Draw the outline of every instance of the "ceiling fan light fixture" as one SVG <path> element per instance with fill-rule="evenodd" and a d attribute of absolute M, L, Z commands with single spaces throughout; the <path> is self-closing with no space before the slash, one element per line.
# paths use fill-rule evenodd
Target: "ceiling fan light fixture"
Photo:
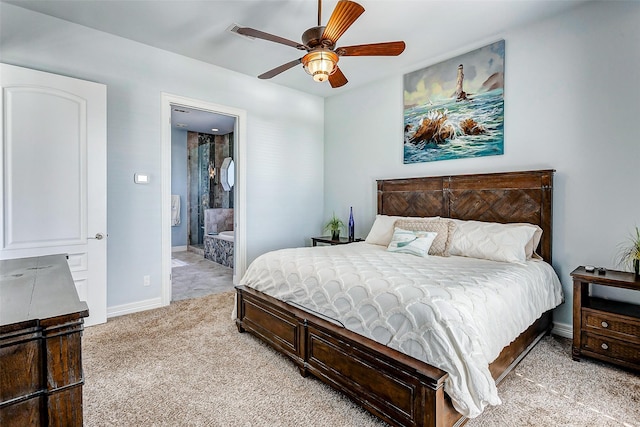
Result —
<path fill-rule="evenodd" d="M 313 77 L 314 81 L 319 82 L 327 81 L 329 76 L 335 72 L 338 59 L 338 55 L 332 51 L 327 49 L 317 49 L 319 50 L 314 50 L 306 54 L 302 59 L 303 66 L 306 72 Z"/>

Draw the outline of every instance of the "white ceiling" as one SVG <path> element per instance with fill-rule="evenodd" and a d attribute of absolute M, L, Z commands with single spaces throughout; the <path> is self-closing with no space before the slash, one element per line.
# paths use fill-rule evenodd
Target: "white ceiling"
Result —
<path fill-rule="evenodd" d="M 299 42 L 303 31 L 317 24 L 317 2 L 313 0 L 211 0 L 205 1 L 147 0 L 1 0 L 9 3 L 200 60 L 254 77 L 277 66 L 302 56 L 300 51 L 290 47 L 261 40 L 252 40 L 227 31 L 232 24 L 251 27 Z M 329 96 L 388 76 L 411 71 L 431 58 L 441 58 L 451 51 L 459 52 L 466 46 L 476 46 L 479 40 L 498 39 L 506 30 L 548 17 L 580 4 L 583 0 L 357 0 L 366 10 L 339 40 L 338 46 L 344 46 L 389 41 L 404 40 L 407 45 L 405 52 L 398 57 L 344 57 L 340 59 L 340 67 L 350 82 L 344 88 L 332 89 L 328 83 L 315 83 L 299 65 L 273 78 L 271 82 L 320 96 Z M 338 0 L 326 0 L 322 8 L 322 25 L 326 23 Z"/>
<path fill-rule="evenodd" d="M 176 106 L 172 105 L 171 116 L 171 124 L 173 128 L 202 133 L 216 135 L 225 135 L 235 131 L 235 117 L 210 112 L 181 106 Z"/>

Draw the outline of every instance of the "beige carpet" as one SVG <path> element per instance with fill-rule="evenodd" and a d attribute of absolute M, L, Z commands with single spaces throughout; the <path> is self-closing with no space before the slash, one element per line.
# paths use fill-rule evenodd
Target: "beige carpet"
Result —
<path fill-rule="evenodd" d="M 239 334 L 230 317 L 234 294 L 228 292 L 174 303 L 167 307 L 111 319 L 107 324 L 86 328 L 83 340 L 83 358 L 86 383 L 84 389 L 84 414 L 86 426 L 381 426 L 385 425 L 318 380 L 301 377 L 294 365 L 248 334 Z M 596 362 L 585 361 L 577 363 L 570 360 L 568 340 L 546 337 L 498 387 L 504 404 L 488 410 L 480 417 L 470 421 L 467 426 L 640 426 L 640 377 Z"/>

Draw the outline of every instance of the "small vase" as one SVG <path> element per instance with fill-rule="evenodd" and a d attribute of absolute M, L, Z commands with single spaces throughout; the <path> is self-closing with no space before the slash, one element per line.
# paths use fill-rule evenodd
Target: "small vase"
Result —
<path fill-rule="evenodd" d="M 354 225 L 353 210 L 351 206 L 350 211 L 350 215 L 348 223 L 348 238 L 350 242 L 354 242 Z"/>
<path fill-rule="evenodd" d="M 640 278 L 640 259 L 634 259 L 633 262 L 633 266 L 635 274 L 635 278 L 637 279 Z"/>
<path fill-rule="evenodd" d="M 333 230 L 332 233 L 332 240 L 339 240 L 340 232 L 340 230 Z"/>

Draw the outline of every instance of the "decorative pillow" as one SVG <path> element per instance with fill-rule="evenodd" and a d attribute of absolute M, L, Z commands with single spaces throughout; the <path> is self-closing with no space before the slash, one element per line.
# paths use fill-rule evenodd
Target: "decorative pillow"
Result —
<path fill-rule="evenodd" d="M 396 221 L 395 226 L 402 229 L 413 231 L 424 231 L 438 233 L 430 248 L 428 254 L 430 255 L 445 256 L 449 256 L 449 251 L 456 226 L 455 222 L 449 219 L 401 219 Z"/>
<path fill-rule="evenodd" d="M 388 246 L 392 238 L 394 230 L 394 225 L 397 220 L 403 218 L 398 216 L 376 215 L 376 218 L 370 231 L 365 240 L 366 243 Z"/>
<path fill-rule="evenodd" d="M 410 254 L 427 258 L 429 249 L 436 237 L 437 233 L 433 232 L 415 231 L 404 230 L 400 228 L 396 227 L 393 234 L 392 239 L 388 246 L 387 250 L 391 252 L 407 253 Z"/>
<path fill-rule="evenodd" d="M 416 220 L 423 219 L 436 219 L 440 217 L 423 218 L 415 217 L 387 216 L 389 215 L 376 215 L 376 218 L 372 227 L 365 240 L 366 243 L 388 246 L 392 239 L 394 231 L 395 222 L 400 219 Z"/>
<path fill-rule="evenodd" d="M 508 262 L 523 263 L 527 258 L 527 248 L 537 231 L 535 226 L 528 224 L 505 224 L 486 222 L 453 220 L 457 226 L 453 238 L 449 254 L 454 255 Z"/>

